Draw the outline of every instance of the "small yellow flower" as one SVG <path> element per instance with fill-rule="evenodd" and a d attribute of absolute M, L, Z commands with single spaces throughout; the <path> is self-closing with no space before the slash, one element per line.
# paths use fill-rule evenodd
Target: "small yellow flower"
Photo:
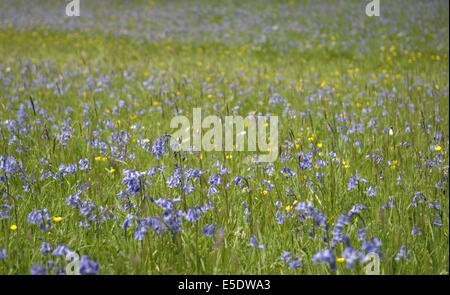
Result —
<path fill-rule="evenodd" d="M 160 104 L 158 103 L 160 102 L 157 101 L 153 102 L 154 107 L 155 106 L 158 106 Z"/>
<path fill-rule="evenodd" d="M 214 95 L 210 94 L 207 96 L 209 99 L 213 97 L 213 96 Z"/>
<path fill-rule="evenodd" d="M 137 115 L 135 114 L 134 114 L 130 116 L 131 121 L 132 120 L 136 119 Z"/>
<path fill-rule="evenodd" d="M 17 225 L 14 224 L 10 226 L 10 229 L 14 231 L 17 230 L 18 226 L 17 228 Z"/>
<path fill-rule="evenodd" d="M 435 146 L 434 149 L 436 151 L 440 151 L 442 149 L 441 146 Z"/>
<path fill-rule="evenodd" d="M 285 206 L 287 207 L 284 209 L 287 209 L 285 210 L 289 212 L 293 207 L 291 205 L 287 205 L 289 206 Z"/>
<path fill-rule="evenodd" d="M 63 218 L 61 217 L 53 217 L 52 220 L 57 223 L 61 221 L 62 221 Z"/>
<path fill-rule="evenodd" d="M 300 146 L 299 144 L 295 144 L 296 151 L 297 150 L 299 150 Z"/>
<path fill-rule="evenodd" d="M 265 196 L 266 194 L 267 196 L 268 192 L 267 190 L 263 190 L 262 192 L 261 190 L 261 194 Z"/>
<path fill-rule="evenodd" d="M 349 169 L 351 167 L 349 166 L 351 165 L 348 164 L 344 165 L 345 170 L 346 169 Z"/>
<path fill-rule="evenodd" d="M 344 263 L 345 261 L 345 259 L 341 257 L 342 258 L 338 258 L 335 260 L 339 263 Z"/>
<path fill-rule="evenodd" d="M 322 143 L 318 143 L 317 146 L 318 148 L 322 148 L 323 144 Z"/>
<path fill-rule="evenodd" d="M 107 157 L 103 157 L 102 160 L 104 162 L 108 161 L 107 160 Z"/>
<path fill-rule="evenodd" d="M 101 157 L 100 156 L 96 156 L 98 157 L 95 157 L 95 161 L 101 161 Z"/>
<path fill-rule="evenodd" d="M 231 159 L 232 157 L 232 155 L 230 154 L 228 155 L 226 155 L 226 159 Z"/>
<path fill-rule="evenodd" d="M 109 171 L 106 167 L 105 169 L 107 170 L 107 172 L 111 174 L 115 172 L 116 170 L 113 168 L 109 169 Z"/>

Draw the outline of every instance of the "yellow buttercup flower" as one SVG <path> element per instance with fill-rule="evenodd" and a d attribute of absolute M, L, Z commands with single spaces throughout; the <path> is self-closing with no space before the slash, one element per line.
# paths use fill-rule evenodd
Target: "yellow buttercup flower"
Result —
<path fill-rule="evenodd" d="M 17 230 L 18 226 L 17 228 L 17 225 L 14 224 L 10 226 L 10 229 L 14 231 Z"/>
<path fill-rule="evenodd" d="M 338 258 L 335 260 L 339 263 L 344 263 L 345 261 L 345 259 L 341 257 L 339 258 Z"/>
<path fill-rule="evenodd" d="M 434 149 L 436 151 L 440 151 L 442 149 L 441 146 L 435 146 Z"/>
<path fill-rule="evenodd" d="M 63 220 L 63 218 L 61 217 L 53 217 L 52 220 L 57 223 Z"/>
<path fill-rule="evenodd" d="M 105 168 L 107 171 L 107 172 L 111 174 L 115 172 L 116 170 L 113 168 L 109 169 Z"/>

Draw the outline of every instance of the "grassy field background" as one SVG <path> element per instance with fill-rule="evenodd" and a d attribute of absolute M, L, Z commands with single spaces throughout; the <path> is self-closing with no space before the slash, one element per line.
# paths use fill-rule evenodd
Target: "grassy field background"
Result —
<path fill-rule="evenodd" d="M 82 259 L 79 272 L 90 274 L 365 274 L 366 254 L 375 253 L 380 259 L 380 274 L 449 274 L 448 162 L 449 132 L 449 9 L 447 1 L 381 1 L 381 17 L 365 16 L 366 1 L 94 1 L 81 1 L 80 17 L 66 17 L 62 1 L 1 1 L 0 6 L 0 274 L 66 273 L 70 263 L 67 254 L 76 253 Z M 201 107 L 203 115 L 278 115 L 280 156 L 272 163 L 251 164 L 244 161 L 249 152 L 197 152 L 174 153 L 164 142 L 164 133 L 171 133 L 170 120 L 179 113 L 192 118 L 192 108 Z"/>

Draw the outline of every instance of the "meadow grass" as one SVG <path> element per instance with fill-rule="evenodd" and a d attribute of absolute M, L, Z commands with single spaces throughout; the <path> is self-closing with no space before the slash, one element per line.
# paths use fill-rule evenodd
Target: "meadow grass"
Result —
<path fill-rule="evenodd" d="M 380 254 L 380 274 L 448 274 L 449 254 L 448 147 L 449 125 L 448 3 L 435 0 L 428 11 L 424 1 L 409 9 L 404 1 L 392 1 L 392 13 L 385 7 L 387 24 L 366 17 L 357 1 L 339 2 L 335 11 L 352 14 L 332 17 L 328 14 L 333 8 L 331 2 L 292 1 L 280 4 L 267 1 L 243 7 L 255 13 L 273 13 L 274 25 L 280 14 L 294 22 L 288 12 L 298 6 L 311 14 L 297 20 L 300 28 L 323 22 L 320 32 L 313 31 L 295 32 L 280 25 L 266 34 L 267 42 L 244 41 L 248 32 L 260 32 L 258 25 L 245 23 L 245 16 L 208 10 L 201 22 L 205 26 L 221 25 L 229 18 L 247 27 L 236 32 L 243 39 L 230 42 L 214 39 L 214 31 L 196 35 L 187 27 L 186 37 L 162 37 L 157 40 L 131 34 L 144 31 L 139 18 L 115 31 L 93 27 L 60 28 L 56 25 L 46 25 L 37 17 L 31 26 L 5 19 L 0 27 L 0 175 L 0 250 L 5 249 L 6 256 L 0 263 L 0 274 L 28 274 L 34 265 L 42 265 L 52 274 L 48 261 L 53 260 L 61 270 L 69 263 L 65 258 L 41 253 L 42 242 L 49 242 L 53 250 L 60 244 L 99 263 L 101 274 L 364 274 L 365 261 L 361 259 L 351 267 L 343 251 L 349 247 L 364 255 L 372 251 Z M 167 147 L 159 160 L 151 149 L 163 133 L 171 133 L 170 121 L 177 113 L 192 117 L 192 108 L 201 107 L 204 115 L 270 114 L 279 116 L 279 158 L 271 164 L 250 164 L 244 161 L 249 152 L 208 152 L 175 154 Z M 188 23 L 198 24 L 191 20 L 188 7 L 181 2 L 153 3 L 134 1 L 126 7 L 116 2 L 107 7 L 116 14 L 103 15 L 105 23 L 119 24 L 120 13 L 150 9 L 157 12 L 186 11 Z M 136 238 L 145 218 L 152 216 L 162 222 L 163 211 L 172 216 L 180 231 L 154 229 L 149 224 L 143 238 Z M 184 173 L 190 168 L 204 172 L 197 181 L 189 180 L 193 193 L 186 193 L 182 187 L 169 187 L 170 177 L 176 177 L 177 167 Z M 123 180 L 127 170 L 147 172 L 136 179 L 137 193 L 119 197 L 118 193 L 128 190 Z M 224 6 L 239 11 L 240 3 L 196 2 L 192 6 L 199 10 Z M 314 255 L 325 249 L 332 249 L 336 269 L 329 263 L 315 263 Z M 193 222 L 186 220 L 185 213 L 210 202 L 214 205 Z M 284 250 L 301 260 L 302 267 L 295 268 L 280 259 Z M 368 207 L 350 218 L 340 232 L 339 225 L 357 203 Z M 153 201 L 180 197 L 173 210 L 161 208 Z M 209 180 L 217 173 L 221 180 L 217 194 L 211 194 Z M 48 218 L 29 218 L 32 211 L 48 209 Z M 215 224 L 213 237 L 202 235 L 204 226 Z M 153 28 L 170 26 L 164 17 L 158 24 L 145 20 Z M 356 174 L 362 179 L 354 188 L 349 190 L 349 183 Z M 66 200 L 79 192 L 78 208 Z M 248 245 L 253 234 L 264 249 Z M 246 178 L 244 187 L 234 185 L 236 177 Z M 82 171 L 79 159 L 88 159 L 89 168 Z M 125 229 L 121 226 L 128 217 L 133 217 L 133 224 Z M 303 211 L 298 204 L 305 204 L 316 211 Z M 76 164 L 73 174 L 62 165 Z M 373 238 L 379 239 L 381 246 L 370 247 Z M 163 168 L 151 175 L 147 173 L 152 167 Z M 281 172 L 285 167 L 295 173 L 291 176 Z M 271 100 L 276 92 L 282 99 L 277 102 Z M 405 257 L 397 255 L 404 244 Z M 364 47 L 347 46 L 351 41 Z M 354 25 L 362 31 L 350 32 Z M 250 212 L 245 215 L 244 201 Z M 411 234 L 418 228 L 422 234 Z M 376 187 L 375 196 L 368 195 Z M 220 173 L 224 167 L 229 173 Z"/>

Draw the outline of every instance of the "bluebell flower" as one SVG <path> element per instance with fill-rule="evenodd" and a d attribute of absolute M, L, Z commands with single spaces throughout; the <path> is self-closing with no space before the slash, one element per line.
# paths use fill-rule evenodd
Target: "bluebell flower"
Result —
<path fill-rule="evenodd" d="M 365 240 L 366 236 L 366 234 L 365 229 L 360 228 L 359 230 L 358 228 L 358 239 L 362 241 Z"/>
<path fill-rule="evenodd" d="M 435 214 L 434 222 L 433 220 L 433 225 L 436 227 L 442 227 L 443 225 L 442 221 L 441 221 L 437 212 Z"/>
<path fill-rule="evenodd" d="M 421 228 L 416 226 L 417 225 L 414 225 L 412 230 L 411 233 L 412 236 L 421 235 L 422 235 L 422 233 Z"/>
<path fill-rule="evenodd" d="M 0 205 L 0 209 L 2 207 L 5 209 L 0 210 L 0 220 L 2 219 L 6 219 L 10 218 L 10 211 L 12 207 L 6 204 L 2 204 L 4 205 Z"/>
<path fill-rule="evenodd" d="M 370 197 L 375 197 L 377 192 L 377 187 L 375 186 L 369 186 L 369 188 L 367 190 L 366 194 Z"/>
<path fill-rule="evenodd" d="M 367 180 L 359 177 L 358 173 L 357 172 L 354 176 L 350 177 L 347 189 L 349 191 L 353 191 L 353 189 L 359 187 L 359 183 L 367 183 Z"/>
<path fill-rule="evenodd" d="M 125 230 L 129 227 L 133 225 L 133 221 L 135 218 L 133 215 L 129 214 L 128 214 L 126 218 L 121 227 L 121 228 Z"/>
<path fill-rule="evenodd" d="M 208 190 L 208 197 L 219 193 L 219 191 L 217 190 L 215 186 L 210 186 Z"/>
<path fill-rule="evenodd" d="M 283 262 L 287 262 L 291 261 L 292 257 L 292 256 L 291 252 L 285 251 L 283 251 L 281 258 L 281 259 Z"/>
<path fill-rule="evenodd" d="M 277 210 L 275 217 L 276 222 L 277 220 L 277 224 L 284 224 L 284 221 L 285 217 L 282 213 L 281 215 Z"/>
<path fill-rule="evenodd" d="M 136 197 L 137 193 L 141 190 L 141 178 L 146 174 L 145 172 L 141 172 L 134 170 L 127 170 L 123 171 L 124 176 L 122 180 L 122 184 L 127 187 L 127 193 L 128 195 Z"/>
<path fill-rule="evenodd" d="M 84 159 L 80 159 L 78 163 L 79 166 L 79 170 L 83 171 L 85 170 L 89 170 L 90 166 L 89 160 L 86 158 L 82 158 Z"/>
<path fill-rule="evenodd" d="M 43 255 L 47 255 L 48 253 L 52 251 L 52 249 L 51 245 L 47 242 L 43 242 L 41 245 L 40 250 L 41 251 Z"/>
<path fill-rule="evenodd" d="M 6 252 L 6 248 L 5 248 L 1 250 L 0 251 L 0 260 L 3 260 L 7 258 L 8 256 Z"/>
<path fill-rule="evenodd" d="M 398 253 L 395 258 L 396 261 L 400 261 L 402 257 L 403 258 L 409 260 L 410 260 L 410 251 L 407 251 L 409 252 L 405 254 L 405 250 L 406 246 L 407 245 L 403 244 L 400 249 Z"/>
<path fill-rule="evenodd" d="M 143 226 L 138 226 L 135 231 L 134 240 L 138 240 L 140 241 L 144 239 L 146 235 L 146 228 Z"/>
<path fill-rule="evenodd" d="M 49 216 L 47 208 L 42 209 L 44 210 L 33 210 L 28 216 L 26 222 L 32 224 L 36 224 L 40 225 L 40 230 L 49 230 L 49 224 L 47 223 L 44 228 L 44 221 L 49 221 L 51 218 Z"/>
<path fill-rule="evenodd" d="M 221 182 L 221 178 L 220 175 L 216 174 L 215 174 L 211 176 L 210 177 L 208 181 L 208 184 L 218 186 L 220 186 Z"/>
<path fill-rule="evenodd" d="M 31 270 L 30 269 L 30 274 L 33 275 L 48 275 L 48 273 L 45 267 L 46 266 L 44 266 L 40 264 L 34 264 Z"/>
<path fill-rule="evenodd" d="M 312 261 L 315 265 L 316 264 L 320 262 L 322 263 L 326 263 L 330 264 L 331 270 L 335 270 L 336 268 L 336 259 L 334 255 L 332 250 L 328 249 L 324 249 L 326 250 L 320 251 L 313 256 Z"/>
<path fill-rule="evenodd" d="M 43 210 L 34 210 L 29 214 L 27 218 L 27 222 L 31 224 L 41 224 L 45 221 L 51 220 L 50 219 L 47 209 L 46 208 Z"/>
<path fill-rule="evenodd" d="M 416 208 L 417 208 L 418 203 L 422 203 L 426 202 L 426 197 L 424 196 L 422 197 L 423 194 L 420 192 L 415 192 L 414 195 L 412 202 L 412 206 Z"/>
<path fill-rule="evenodd" d="M 100 267 L 98 263 L 90 259 L 91 258 L 87 255 L 83 255 L 80 261 L 79 269 L 79 273 L 82 275 L 96 275 L 99 273 Z"/>
<path fill-rule="evenodd" d="M 245 209 L 244 214 L 246 215 L 245 218 L 245 223 L 248 224 L 248 216 L 250 215 L 250 211 L 245 201 L 243 201 L 242 204 L 243 205 Z"/>
<path fill-rule="evenodd" d="M 161 156 L 166 152 L 166 149 L 165 149 L 168 145 L 169 140 L 167 139 L 171 136 L 168 134 L 164 134 L 157 139 L 153 145 L 151 151 L 152 154 L 156 156 L 157 160 L 160 160 Z"/>
<path fill-rule="evenodd" d="M 208 237 L 213 237 L 215 233 L 215 226 L 214 224 L 208 225 L 209 224 L 205 225 L 203 229 L 202 234 Z"/>
<path fill-rule="evenodd" d="M 288 265 L 289 268 L 294 269 L 294 270 L 300 268 L 298 267 L 303 267 L 302 260 L 301 260 L 295 259 L 297 260 L 294 260 L 290 263 Z"/>
<path fill-rule="evenodd" d="M 396 208 L 395 207 L 395 206 L 394 202 L 393 197 L 389 197 L 389 201 L 384 205 L 382 207 L 383 210 L 388 209 Z"/>
<path fill-rule="evenodd" d="M 357 204 L 353 206 L 348 215 L 350 218 L 354 216 L 353 215 L 357 214 L 357 215 L 361 214 L 362 210 L 366 210 L 369 208 L 361 204 Z"/>
<path fill-rule="evenodd" d="M 264 249 L 265 247 L 266 246 L 262 244 L 258 244 L 257 241 L 256 236 L 255 234 L 251 234 L 253 235 L 251 236 L 249 246 L 254 247 L 261 248 L 259 249 Z"/>
<path fill-rule="evenodd" d="M 367 253 L 365 254 L 372 253 L 376 253 L 381 258 L 382 256 L 381 251 L 378 249 L 381 247 L 382 243 L 376 238 L 372 238 L 371 240 L 364 240 L 363 244 L 361 249 Z"/>
<path fill-rule="evenodd" d="M 346 214 L 342 214 L 338 219 L 332 231 L 332 235 L 333 237 L 331 242 L 331 246 L 334 247 L 336 244 L 344 242 L 349 239 L 343 233 L 343 229 L 345 225 L 349 225 L 350 223 L 350 219 Z"/>
<path fill-rule="evenodd" d="M 187 221 L 192 223 L 200 219 L 200 217 L 197 212 L 197 209 L 195 208 L 190 208 L 184 216 Z"/>
<path fill-rule="evenodd" d="M 183 174 L 181 168 L 177 167 L 175 167 L 175 169 L 172 175 L 169 175 L 166 182 L 169 188 L 176 188 L 181 187 L 181 186 L 183 183 Z"/>
<path fill-rule="evenodd" d="M 352 269 L 354 268 L 354 264 L 359 260 L 361 261 L 364 259 L 364 255 L 360 252 L 359 251 L 355 251 L 352 247 L 346 247 L 342 255 L 342 258 L 344 258 L 346 265 L 347 268 Z"/>
<path fill-rule="evenodd" d="M 240 185 L 242 187 L 240 188 L 244 188 L 246 185 L 246 184 L 243 178 L 238 176 L 236 178 L 235 176 L 234 182 L 234 186 L 236 186 Z"/>
<path fill-rule="evenodd" d="M 51 253 L 51 256 L 64 256 L 71 251 L 64 245 L 58 245 L 56 249 Z"/>
<path fill-rule="evenodd" d="M 284 167 L 281 172 L 286 178 L 289 178 L 295 176 L 296 174 L 295 172 L 286 167 Z"/>

